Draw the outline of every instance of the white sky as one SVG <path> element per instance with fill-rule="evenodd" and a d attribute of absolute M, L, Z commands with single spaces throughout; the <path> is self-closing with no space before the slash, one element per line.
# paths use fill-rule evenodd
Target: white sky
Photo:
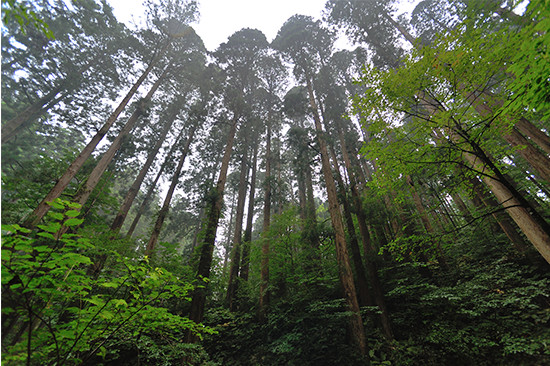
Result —
<path fill-rule="evenodd" d="M 270 42 L 275 37 L 279 29 L 289 17 L 295 14 L 309 15 L 319 19 L 326 0 L 199 0 L 200 18 L 199 24 L 193 25 L 197 33 L 203 40 L 207 49 L 213 51 L 231 35 L 242 28 L 255 28 L 262 31 Z M 108 0 L 114 10 L 115 17 L 129 25 L 132 15 L 137 22 L 143 11 L 138 0 Z"/>

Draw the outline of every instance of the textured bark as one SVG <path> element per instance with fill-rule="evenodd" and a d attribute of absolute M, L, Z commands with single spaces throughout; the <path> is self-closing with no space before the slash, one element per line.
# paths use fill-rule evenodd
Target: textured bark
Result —
<path fill-rule="evenodd" d="M 117 233 L 119 232 L 134 201 L 134 200 L 138 193 L 142 183 L 157 155 L 162 145 L 176 118 L 177 112 L 171 115 L 165 123 L 165 125 L 159 136 L 155 145 L 149 153 L 148 157 L 138 174 L 132 185 L 129 189 L 123 201 L 111 226 L 111 230 Z"/>
<path fill-rule="evenodd" d="M 298 197 L 300 209 L 300 217 L 303 222 L 305 222 L 307 216 L 306 211 L 306 195 L 305 180 L 304 175 L 302 171 L 297 171 L 296 174 L 296 179 L 298 187 Z"/>
<path fill-rule="evenodd" d="M 271 118 L 268 116 L 267 125 L 266 150 L 265 161 L 266 159 L 265 185 L 264 198 L 263 221 L 262 234 L 263 232 L 261 259 L 260 288 L 259 309 L 259 315 L 261 321 L 265 320 L 265 316 L 270 299 L 269 292 L 267 289 L 269 282 L 269 240 L 267 234 L 270 225 L 271 209 L 271 132 Z"/>
<path fill-rule="evenodd" d="M 309 76 L 306 74 L 306 79 L 310 105 L 313 111 L 318 140 L 320 149 L 323 175 L 326 183 L 329 211 L 333 228 L 335 233 L 335 242 L 340 281 L 343 288 L 346 303 L 351 314 L 350 319 L 350 327 L 353 338 L 359 351 L 362 355 L 366 355 L 367 351 L 367 346 L 366 339 L 357 299 L 357 295 L 355 287 L 345 239 L 345 234 L 338 202 L 336 188 L 330 165 L 326 142 L 323 136 L 323 131 Z"/>
<path fill-rule="evenodd" d="M 487 157 L 482 155 L 479 149 L 475 149 L 478 154 L 474 155 L 465 151 L 463 155 L 464 159 L 469 163 L 471 167 L 481 173 L 483 182 L 487 185 L 494 195 L 500 205 L 507 211 L 514 221 L 546 261 L 550 264 L 550 235 L 549 224 L 531 206 L 524 197 L 519 194 L 503 175 L 499 173 L 498 169 L 492 165 Z M 495 178 L 492 174 L 496 174 Z"/>
<path fill-rule="evenodd" d="M 117 119 L 136 92 L 139 87 L 159 60 L 164 51 L 169 47 L 168 43 L 153 59 L 148 66 L 123 99 L 115 110 L 110 116 L 102 127 L 81 152 L 46 196 L 39 204 L 35 210 L 27 217 L 23 225 L 28 228 L 33 228 L 41 221 L 45 214 L 49 211 L 50 207 L 48 203 L 59 197 L 86 161 Z"/>
<path fill-rule="evenodd" d="M 175 150 L 183 134 L 184 130 L 182 129 L 179 134 L 167 155 L 158 172 L 155 178 L 149 187 L 132 223 L 126 235 L 128 238 L 132 236 L 135 230 L 140 219 L 148 205 L 150 199 L 165 169 L 169 162 L 172 158 Z"/>
<path fill-rule="evenodd" d="M 238 195 L 236 212 L 235 229 L 234 233 L 228 284 L 226 299 L 228 306 L 231 311 L 235 310 L 234 300 L 237 289 L 237 280 L 240 263 L 240 256 L 242 240 L 242 230 L 244 215 L 244 210 L 246 195 L 248 169 L 247 154 L 248 153 L 244 152 L 241 161 Z"/>
<path fill-rule="evenodd" d="M 344 182 L 340 173 L 337 162 L 337 158 L 333 148 L 330 148 L 330 152 L 332 157 L 334 169 L 334 175 L 338 183 L 340 198 L 343 208 L 343 212 L 345 224 L 346 225 L 349 239 L 349 249 L 351 250 L 353 266 L 355 270 L 356 283 L 356 287 L 358 294 L 359 305 L 362 306 L 372 305 L 374 301 L 369 293 L 368 282 L 363 263 L 355 229 L 351 212 L 351 207 L 347 197 Z"/>
<path fill-rule="evenodd" d="M 146 247 L 145 254 L 149 256 L 153 254 L 156 245 L 164 222 L 168 214 L 172 197 L 175 190 L 179 182 L 179 180 L 183 167 L 185 159 L 189 152 L 190 146 L 193 140 L 197 126 L 195 123 L 190 129 L 185 146 L 174 173 L 171 184 L 166 194 L 161 210 L 160 210 L 149 241 Z"/>
<path fill-rule="evenodd" d="M 363 209 L 356 174 L 357 169 L 352 164 L 343 132 L 341 126 L 337 124 L 337 129 L 345 165 L 350 181 L 350 186 L 355 207 L 361 236 L 365 254 L 365 258 L 367 265 L 367 269 L 371 282 L 373 291 L 374 299 L 381 312 L 381 320 L 382 328 L 387 339 L 393 339 L 393 332 L 382 289 L 378 274 L 378 270 L 374 260 L 377 255 L 373 247 L 368 228 L 366 224 L 366 218 Z"/>
<path fill-rule="evenodd" d="M 500 207 L 498 203 L 484 188 L 481 183 L 477 178 L 471 177 L 469 181 L 475 193 L 474 205 L 485 212 L 485 208 L 490 210 L 491 214 L 498 226 L 507 237 L 515 248 L 520 252 L 526 252 L 527 244 L 523 238 L 519 233 L 516 227 L 508 214 L 504 212 L 498 211 Z"/>
<path fill-rule="evenodd" d="M 403 37 L 414 47 L 415 47 L 416 38 L 411 35 L 402 25 L 394 20 L 387 12 L 383 11 L 382 10 L 381 14 L 385 19 L 389 21 L 392 26 L 396 28 Z"/>
<path fill-rule="evenodd" d="M 258 145 L 257 140 L 254 144 L 254 149 L 252 165 L 252 169 L 250 185 L 250 189 L 248 209 L 247 216 L 247 223 L 246 228 L 244 233 L 241 266 L 239 275 L 244 281 L 248 281 L 249 274 L 250 250 L 250 244 L 252 237 L 252 230 L 254 211 L 255 190 L 256 182 L 256 175 L 258 151 Z"/>
<path fill-rule="evenodd" d="M 541 149 L 548 155 L 550 155 L 550 137 L 529 121 L 525 118 L 521 117 L 517 122 L 515 126 L 520 132 L 532 140 Z"/>
<path fill-rule="evenodd" d="M 144 112 L 142 106 L 138 106 L 120 132 L 111 144 L 107 151 L 103 155 L 90 174 L 84 185 L 80 188 L 75 197 L 74 201 L 82 205 L 86 203 L 89 196 L 99 182 L 103 174 L 114 157 L 116 153 L 121 147 L 124 140 L 130 133 L 135 126 L 137 122 Z M 153 85 L 143 100 L 143 103 L 150 101 L 153 95 L 160 86 L 166 74 L 166 70 L 157 80 Z"/>
<path fill-rule="evenodd" d="M 215 239 L 223 202 L 223 197 L 231 153 L 232 152 L 235 135 L 237 127 L 238 115 L 235 115 L 228 135 L 219 175 L 215 190 L 215 196 L 209 204 L 207 214 L 207 219 L 203 243 L 201 243 L 200 252 L 200 256 L 197 271 L 197 280 L 202 282 L 202 278 L 209 278 L 212 262 Z M 196 323 L 202 322 L 204 314 L 204 309 L 206 298 L 206 287 L 195 288 L 193 292 L 189 318 Z M 196 337 L 189 331 L 186 337 L 186 343 L 193 343 Z"/>
<path fill-rule="evenodd" d="M 229 253 L 231 248 L 231 244 L 233 232 L 233 220 L 235 212 L 237 195 L 235 193 L 231 202 L 231 207 L 229 219 L 228 224 L 228 231 L 225 244 L 224 246 L 225 248 L 223 265 L 222 269 L 223 277 L 225 277 L 226 273 L 227 263 L 229 259 Z"/>

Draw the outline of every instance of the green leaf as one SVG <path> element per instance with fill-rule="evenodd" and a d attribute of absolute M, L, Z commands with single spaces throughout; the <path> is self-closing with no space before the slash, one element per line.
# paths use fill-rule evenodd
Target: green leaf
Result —
<path fill-rule="evenodd" d="M 84 220 L 83 219 L 69 218 L 71 219 L 67 219 L 64 223 L 64 225 L 69 227 L 74 226 L 80 225 Z"/>
<path fill-rule="evenodd" d="M 70 208 L 76 209 L 80 209 L 82 206 L 81 204 L 74 202 L 68 202 L 67 205 Z"/>
<path fill-rule="evenodd" d="M 80 211 L 76 210 L 69 210 L 64 214 L 68 217 L 69 217 L 73 218 L 79 215 L 80 213 Z"/>
<path fill-rule="evenodd" d="M 45 232 L 40 232 L 36 235 L 50 239 L 55 240 L 55 238 L 51 233 Z"/>
<path fill-rule="evenodd" d="M 119 284 L 115 282 L 107 282 L 100 284 L 102 287 L 109 288 L 115 288 L 119 286 Z"/>
<path fill-rule="evenodd" d="M 63 214 L 58 212 L 54 212 L 50 211 L 47 215 L 50 217 L 51 217 L 56 220 L 62 220 L 64 219 L 64 215 Z"/>
<path fill-rule="evenodd" d="M 61 210 L 64 209 L 64 205 L 61 203 L 62 201 L 58 199 L 56 200 L 51 202 L 47 202 L 52 208 Z"/>
<path fill-rule="evenodd" d="M 114 305 L 117 307 L 121 306 L 128 307 L 128 306 L 127 302 L 123 299 L 116 299 L 114 300 L 113 301 Z"/>
<path fill-rule="evenodd" d="M 37 227 L 43 230 L 51 233 L 55 233 L 59 231 L 61 228 L 61 224 L 57 222 L 53 222 L 46 225 L 37 225 Z"/>

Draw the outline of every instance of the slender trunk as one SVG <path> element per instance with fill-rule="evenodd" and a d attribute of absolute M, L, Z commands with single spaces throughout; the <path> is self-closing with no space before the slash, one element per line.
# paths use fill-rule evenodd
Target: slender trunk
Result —
<path fill-rule="evenodd" d="M 211 200 L 208 210 L 204 240 L 200 248 L 200 257 L 197 272 L 197 280 L 202 281 L 203 278 L 209 278 L 217 229 L 222 208 L 224 189 L 226 181 L 230 158 L 232 150 L 239 117 L 235 114 L 228 136 L 218 180 L 215 190 L 216 197 Z M 202 322 L 204 314 L 204 309 L 206 298 L 206 286 L 196 288 L 193 292 L 189 318 L 196 323 Z M 186 343 L 193 343 L 196 337 L 189 331 L 186 337 Z"/>
<path fill-rule="evenodd" d="M 526 118 L 522 117 L 516 122 L 515 126 L 520 132 L 532 140 L 540 148 L 547 154 L 550 155 L 550 137 L 529 121 Z"/>
<path fill-rule="evenodd" d="M 336 253 L 341 284 L 343 288 L 346 302 L 351 313 L 350 320 L 350 326 L 354 340 L 361 355 L 367 355 L 367 346 L 366 339 L 357 299 L 357 295 L 355 287 L 345 239 L 345 234 L 338 202 L 336 188 L 330 165 L 326 142 L 323 135 L 323 131 L 317 107 L 313 93 L 310 77 L 306 73 L 306 79 L 310 105 L 313 112 L 321 156 L 322 168 L 326 184 L 329 209 L 332 224 L 335 234 L 335 239 Z"/>
<path fill-rule="evenodd" d="M 135 230 L 140 219 L 148 205 L 150 199 L 156 187 L 158 182 L 170 160 L 171 159 L 176 148 L 183 134 L 184 130 L 182 129 L 179 134 L 167 155 L 151 185 L 149 187 L 143 201 L 140 206 L 132 223 L 127 233 L 126 232 L 126 237 L 130 238 Z"/>
<path fill-rule="evenodd" d="M 185 159 L 189 151 L 195 132 L 197 128 L 197 124 L 194 124 L 190 129 L 186 143 L 173 176 L 171 184 L 168 190 L 162 207 L 160 211 L 155 224 L 149 241 L 146 247 L 145 254 L 149 256 L 153 254 L 156 245 L 165 219 L 168 214 L 172 197 L 176 187 L 179 182 L 179 178 L 181 174 Z"/>
<path fill-rule="evenodd" d="M 27 217 L 23 225 L 28 228 L 33 228 L 41 221 L 45 214 L 49 211 L 50 207 L 48 203 L 58 198 L 69 184 L 99 143 L 107 133 L 124 109 L 155 65 L 157 64 L 161 56 L 168 47 L 169 42 L 157 55 L 151 62 L 123 99 L 115 110 L 110 116 L 102 127 L 81 152 L 46 196 L 39 204 L 37 208 Z"/>
<path fill-rule="evenodd" d="M 244 234 L 243 242 L 242 258 L 241 263 L 240 276 L 244 281 L 248 281 L 249 273 L 250 251 L 250 244 L 252 236 L 252 230 L 254 211 L 255 190 L 256 178 L 257 161 L 258 153 L 258 142 L 255 140 L 254 147 L 251 179 L 250 186 L 249 203 L 247 215 L 247 223 L 246 228 Z"/>
<path fill-rule="evenodd" d="M 52 90 L 44 96 L 29 106 L 12 119 L 8 121 L 2 126 L 1 137 L 1 142 L 5 143 L 15 136 L 23 125 L 28 121 L 34 117 L 42 114 L 46 111 L 45 106 L 57 95 L 65 89 L 65 83 L 63 83 Z"/>
<path fill-rule="evenodd" d="M 298 167 L 298 171 L 296 173 L 296 177 L 298 188 L 298 197 L 300 209 L 300 216 L 301 220 L 305 223 L 307 217 L 306 210 L 306 195 L 305 182 L 304 173 Z"/>
<path fill-rule="evenodd" d="M 468 152 L 463 153 L 464 158 L 471 168 L 481 172 L 482 179 L 493 193 L 501 206 L 506 209 L 509 214 L 540 254 L 550 263 L 550 235 L 549 224 L 531 206 L 524 197 L 520 195 L 499 171 L 482 152 L 480 148 L 476 146 L 472 146 L 476 152 L 476 156 Z M 488 174 L 488 170 L 496 175 L 496 178 Z"/>
<path fill-rule="evenodd" d="M 224 258 L 222 270 L 223 277 L 225 277 L 227 264 L 229 257 L 229 253 L 231 248 L 231 244 L 233 232 L 233 220 L 235 212 L 237 195 L 235 193 L 230 201 L 231 205 L 230 214 L 228 224 L 228 231 L 224 247 L 225 251 L 224 254 Z"/>
<path fill-rule="evenodd" d="M 410 192 L 417 211 L 418 212 L 423 226 L 428 234 L 431 235 L 436 234 L 430 221 L 426 210 L 417 191 L 410 175 L 406 175 L 406 180 L 410 187 Z M 446 260 L 443 252 L 438 243 L 435 245 L 436 249 L 436 256 L 441 266 L 446 269 L 448 268 Z"/>
<path fill-rule="evenodd" d="M 74 76 L 70 79 L 78 78 L 89 69 L 92 67 L 93 63 L 88 63 L 82 67 L 76 72 L 76 76 L 72 75 L 68 76 L 49 92 L 41 98 L 40 98 L 18 114 L 12 119 L 3 124 L 1 134 L 1 142 L 4 143 L 14 137 L 20 130 L 22 126 L 32 119 L 42 115 L 43 114 L 55 105 L 70 92 L 76 88 L 69 85 L 74 83 L 74 79 L 69 83 L 70 76 Z M 59 97 L 55 98 L 58 94 L 63 94 Z"/>
<path fill-rule="evenodd" d="M 195 229 L 195 232 L 192 244 L 192 253 L 189 260 L 189 263 L 192 264 L 193 257 L 193 253 L 194 253 L 199 241 L 199 235 L 201 231 L 203 228 L 203 223 L 206 213 L 206 206 L 202 206 L 199 216 L 197 225 Z M 207 182 L 211 182 L 214 180 L 216 171 L 215 171 L 218 163 L 217 161 L 212 171 L 212 173 L 207 180 Z M 232 212 L 231 210 L 231 214 L 230 223 L 232 220 L 233 210 Z M 206 197 L 208 192 L 205 192 Z"/>
<path fill-rule="evenodd" d="M 269 281 L 269 244 L 268 232 L 270 224 L 271 208 L 271 131 L 272 122 L 271 120 L 271 116 L 268 116 L 267 122 L 266 151 L 265 159 L 266 159 L 265 185 L 264 198 L 263 221 L 262 234 L 263 234 L 262 241 L 261 263 L 260 286 L 259 311 L 259 316 L 261 321 L 265 320 L 265 315 L 270 302 L 269 293 L 267 289 Z"/>
<path fill-rule="evenodd" d="M 411 35 L 402 25 L 397 22 L 387 13 L 383 11 L 381 14 L 385 18 L 393 25 L 413 47 L 415 46 L 416 38 Z"/>
<path fill-rule="evenodd" d="M 523 238 L 518 232 L 513 222 L 508 214 L 498 211 L 500 207 L 499 203 L 482 187 L 482 183 L 476 178 L 472 177 L 469 181 L 475 193 L 477 199 L 473 202 L 480 208 L 483 206 L 490 210 L 492 216 L 502 231 L 508 238 L 514 247 L 521 253 L 526 252 L 527 244 Z"/>
<path fill-rule="evenodd" d="M 83 186 L 78 191 L 75 198 L 75 202 L 84 205 L 92 191 L 96 186 L 107 167 L 121 146 L 124 140 L 129 134 L 145 111 L 142 103 L 145 104 L 150 101 L 153 95 L 159 87 L 167 72 L 167 68 L 153 85 L 145 97 L 136 109 L 115 139 L 94 168 Z"/>
<path fill-rule="evenodd" d="M 150 151 L 147 159 L 127 193 L 122 204 L 119 209 L 117 214 L 111 226 L 111 230 L 116 233 L 119 232 L 133 203 L 134 200 L 138 193 L 142 183 L 157 155 L 162 145 L 176 118 L 177 112 L 174 112 L 165 123 L 165 125 L 153 149 Z"/>
<path fill-rule="evenodd" d="M 338 183 L 340 196 L 343 208 L 344 220 L 347 228 L 349 240 L 349 246 L 352 256 L 351 256 L 355 270 L 359 305 L 364 306 L 371 305 L 373 301 L 368 289 L 368 282 L 361 256 L 360 250 L 351 213 L 351 207 L 347 197 L 344 183 L 338 167 L 336 155 L 333 148 L 330 148 L 330 152 L 332 157 L 334 169 L 334 175 Z"/>
<path fill-rule="evenodd" d="M 237 280 L 240 263 L 240 255 L 242 239 L 242 231 L 247 184 L 246 184 L 248 172 L 247 152 L 243 152 L 241 163 L 239 181 L 236 216 L 235 229 L 233 240 L 233 247 L 232 251 L 230 269 L 227 292 L 226 297 L 229 308 L 232 312 L 235 310 L 234 300 L 237 289 Z"/>
<path fill-rule="evenodd" d="M 457 207 L 461 214 L 466 220 L 469 223 L 474 221 L 474 219 L 470 211 L 467 207 L 465 203 L 462 199 L 459 194 L 453 191 L 450 194 L 453 201 Z"/>
<path fill-rule="evenodd" d="M 350 181 L 350 186 L 354 203 L 364 250 L 368 273 L 371 280 L 373 291 L 375 301 L 381 312 L 381 319 L 382 327 L 385 335 L 389 340 L 393 339 L 393 332 L 383 293 L 382 288 L 378 274 L 378 270 L 375 262 L 376 252 L 373 247 L 368 228 L 366 224 L 366 218 L 363 210 L 361 197 L 358 188 L 357 180 L 348 151 L 347 145 L 340 125 L 337 123 L 337 129 L 345 165 Z"/>

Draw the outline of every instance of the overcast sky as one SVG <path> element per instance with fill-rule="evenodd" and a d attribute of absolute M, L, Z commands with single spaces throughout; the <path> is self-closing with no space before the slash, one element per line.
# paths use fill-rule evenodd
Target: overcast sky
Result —
<path fill-rule="evenodd" d="M 200 18 L 199 24 L 193 25 L 197 33 L 203 40 L 207 49 L 212 51 L 218 47 L 220 43 L 225 42 L 230 35 L 239 30 L 246 27 L 260 29 L 270 42 L 276 36 L 278 30 L 289 17 L 295 14 L 309 15 L 319 19 L 326 0 L 199 0 Z M 112 5 L 115 14 L 119 20 L 125 22 L 128 26 L 132 16 L 138 21 L 143 11 L 138 0 L 107 0 Z"/>

